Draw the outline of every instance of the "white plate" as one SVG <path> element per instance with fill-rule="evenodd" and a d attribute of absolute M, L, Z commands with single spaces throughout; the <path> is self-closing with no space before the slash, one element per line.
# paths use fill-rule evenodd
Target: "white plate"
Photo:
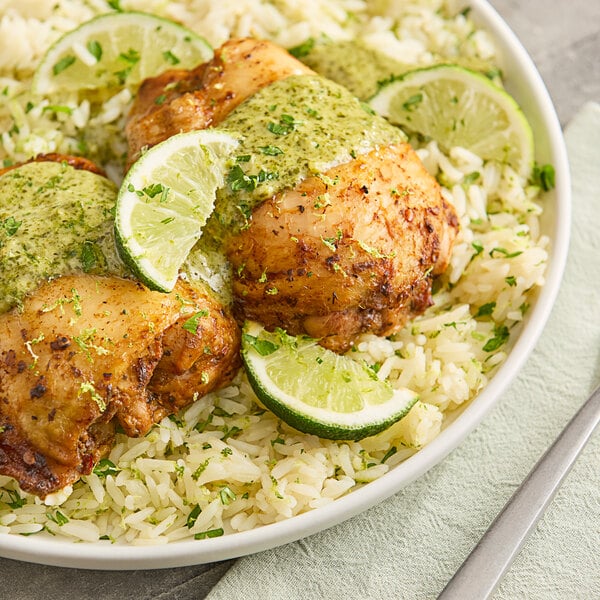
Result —
<path fill-rule="evenodd" d="M 555 299 L 561 280 L 567 253 L 570 224 L 570 186 L 568 164 L 561 128 L 547 91 L 532 61 L 516 37 L 496 12 L 485 0 L 470 0 L 471 17 L 494 35 L 501 55 L 506 85 L 522 107 L 534 130 L 537 152 L 536 159 L 540 164 L 553 163 L 556 173 L 556 188 L 547 197 L 542 225 L 552 244 L 546 282 L 528 314 L 524 328 L 505 361 L 489 384 L 433 442 L 377 480 L 326 506 L 287 520 L 249 531 L 201 541 L 188 541 L 149 547 L 112 545 L 103 543 L 73 543 L 52 538 L 0 535 L 0 556 L 9 558 L 58 566 L 100 569 L 144 569 L 177 567 L 232 558 L 264 550 L 302 538 L 337 524 L 382 501 L 413 481 L 439 462 L 471 432 L 500 398 L 504 390 L 515 377 L 530 353 L 543 329 Z"/>

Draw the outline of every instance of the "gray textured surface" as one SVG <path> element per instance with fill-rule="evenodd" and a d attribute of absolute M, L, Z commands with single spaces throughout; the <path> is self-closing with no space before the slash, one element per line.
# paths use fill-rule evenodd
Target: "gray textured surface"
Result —
<path fill-rule="evenodd" d="M 566 124 L 586 100 L 600 100 L 600 63 L 597 59 L 600 54 L 600 3 L 595 0 L 526 0 L 492 0 L 492 4 L 501 13 L 529 51 L 538 67 L 554 100 L 561 123 Z M 70 598 L 107 600 L 128 599 L 183 600 L 204 598 L 213 585 L 229 567 L 229 562 L 183 568 L 153 571 L 113 572 L 64 569 L 0 559 L 0 579 L 3 583 L 1 597 L 9 591 L 11 600 L 24 600 Z"/>
<path fill-rule="evenodd" d="M 585 102 L 591 100 L 600 101 L 600 63 L 597 59 L 600 54 L 600 2 L 592 0 L 490 0 L 492 4 L 512 28 L 534 60 L 552 96 L 561 123 L 565 126 Z"/>

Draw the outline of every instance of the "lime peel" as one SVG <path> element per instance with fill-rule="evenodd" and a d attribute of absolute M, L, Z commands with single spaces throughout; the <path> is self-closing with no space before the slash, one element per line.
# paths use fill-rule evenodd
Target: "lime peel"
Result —
<path fill-rule="evenodd" d="M 375 373 L 365 364 L 346 356 L 341 356 L 318 345 L 318 341 L 304 336 L 294 337 L 281 330 L 269 333 L 257 322 L 245 322 L 242 340 L 242 357 L 249 381 L 254 391 L 263 404 L 289 425 L 303 432 L 329 439 L 359 440 L 383 431 L 407 414 L 418 399 L 418 394 L 406 388 L 394 389 L 386 382 L 378 379 Z"/>

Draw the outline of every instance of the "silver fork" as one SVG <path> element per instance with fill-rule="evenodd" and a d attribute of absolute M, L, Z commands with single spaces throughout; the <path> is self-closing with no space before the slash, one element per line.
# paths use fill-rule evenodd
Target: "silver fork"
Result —
<path fill-rule="evenodd" d="M 531 531 L 550 503 L 559 487 L 600 421 L 600 387 L 598 387 L 587 400 L 536 464 L 458 570 L 438 597 L 438 600 L 485 600 L 491 596 L 522 547 Z"/>

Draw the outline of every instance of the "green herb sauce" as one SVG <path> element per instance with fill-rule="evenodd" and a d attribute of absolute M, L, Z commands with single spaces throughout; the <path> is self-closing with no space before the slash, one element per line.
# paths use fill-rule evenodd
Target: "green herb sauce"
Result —
<path fill-rule="evenodd" d="M 362 100 L 367 100 L 376 93 L 380 82 L 402 74 L 415 67 L 400 62 L 374 49 L 368 47 L 359 40 L 352 40 L 313 45 L 309 51 L 300 58 L 306 65 L 321 75 L 346 87 L 349 91 Z"/>
<path fill-rule="evenodd" d="M 215 210 L 205 229 L 211 239 L 217 241 L 234 234 L 248 225 L 253 209 L 264 200 L 285 189 L 290 189 L 309 176 L 323 173 L 333 166 L 346 162 L 377 147 L 399 142 L 405 139 L 402 132 L 377 115 L 343 87 L 320 76 L 300 75 L 277 81 L 261 90 L 237 107 L 219 126 L 239 137 L 240 145 L 228 174 L 226 184 L 218 193 Z"/>
<path fill-rule="evenodd" d="M 44 279 L 76 272 L 125 274 L 125 270 L 115 250 L 113 232 L 113 211 L 117 195 L 116 185 L 104 177 L 84 170 L 78 170 L 64 163 L 48 162 L 27 163 L 0 176 L 0 314 L 18 305 L 26 294 L 35 290 Z"/>

